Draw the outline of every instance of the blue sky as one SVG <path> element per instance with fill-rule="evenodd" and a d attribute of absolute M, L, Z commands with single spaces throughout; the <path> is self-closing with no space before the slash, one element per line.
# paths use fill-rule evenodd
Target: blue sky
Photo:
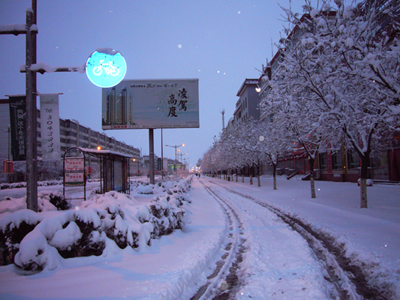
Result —
<path fill-rule="evenodd" d="M 199 78 L 200 116 L 200 129 L 164 129 L 164 145 L 186 144 L 182 151 L 193 166 L 212 144 L 214 135 L 218 135 L 222 130 L 221 110 L 225 109 L 225 125 L 232 116 L 237 99 L 236 93 L 246 78 L 259 78 L 261 66 L 271 59 L 276 49 L 270 46 L 278 41 L 283 27 L 282 10 L 275 1 L 257 0 L 204 0 L 200 1 L 184 0 L 156 1 L 112 0 L 71 0 L 67 1 L 49 0 L 37 0 L 38 18 L 37 61 L 53 66 L 78 66 L 84 64 L 92 52 L 99 48 L 113 48 L 121 52 L 127 63 L 126 79 L 170 79 Z M 40 93 L 64 93 L 60 97 L 60 117 L 64 119 L 75 119 L 85 126 L 101 132 L 101 88 L 92 84 L 85 74 L 73 73 L 48 73 L 37 75 L 37 88 Z M 19 72 L 19 67 L 25 63 L 25 36 L 0 35 L 0 52 L 2 59 L 0 66 L 0 99 L 11 94 L 25 94 L 25 75 Z M 31 0 L 0 0 L 0 25 L 25 24 L 25 9 L 31 5 Z M 144 155 L 148 154 L 148 130 L 107 130 L 106 134 L 141 149 Z M 155 154 L 161 156 L 160 129 L 155 131 Z M 291 3 L 293 11 L 302 12 L 303 1 L 295 0 Z M 164 146 L 164 156 L 174 158 L 174 149 Z M 278 1 L 284 7 L 289 7 L 289 1 Z"/>

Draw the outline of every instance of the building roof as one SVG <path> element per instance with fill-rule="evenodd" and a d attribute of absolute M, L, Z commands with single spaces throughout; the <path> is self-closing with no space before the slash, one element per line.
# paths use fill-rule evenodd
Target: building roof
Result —
<path fill-rule="evenodd" d="M 251 85 L 257 85 L 258 83 L 258 79 L 248 79 L 246 78 L 244 82 L 242 84 L 240 88 L 237 93 L 237 96 L 240 97 L 246 87 L 246 86 Z"/>
<path fill-rule="evenodd" d="M 128 158 L 133 158 L 131 157 L 133 156 L 122 153 L 114 151 L 108 150 L 100 150 L 87 148 L 75 147 L 73 148 L 77 148 L 83 152 L 91 154 L 98 156 L 109 156 L 107 155 L 118 156 Z"/>

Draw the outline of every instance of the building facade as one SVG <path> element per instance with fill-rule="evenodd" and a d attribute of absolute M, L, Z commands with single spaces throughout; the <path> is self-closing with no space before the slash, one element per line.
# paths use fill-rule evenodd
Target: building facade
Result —
<path fill-rule="evenodd" d="M 258 86 L 258 79 L 245 79 L 237 93 L 237 95 L 239 98 L 236 103 L 235 109 L 232 118 L 230 118 L 226 127 L 227 132 L 234 130 L 234 126 L 239 123 L 244 122 L 250 119 L 256 120 L 260 120 L 260 113 L 258 109 L 258 106 L 261 99 L 259 93 L 255 90 Z"/>
<path fill-rule="evenodd" d="M 59 118 L 60 132 L 60 153 L 61 151 L 60 162 L 63 154 L 69 147 L 77 147 L 95 149 L 99 146 L 105 150 L 109 150 L 121 153 L 126 154 L 138 160 L 141 158 L 140 149 L 134 147 L 123 142 L 117 140 L 113 137 L 110 137 L 105 134 L 91 129 L 91 128 L 84 126 L 75 120 L 63 119 Z M 0 141 L 1 145 L 0 150 L 0 161 L 13 160 L 12 155 L 10 151 L 11 147 L 11 142 L 9 142 L 9 136 L 8 127 L 10 124 L 9 99 L 0 99 Z M 15 181 L 25 180 L 24 169 L 23 167 L 15 170 L 14 174 L 7 175 L 2 172 L 0 174 L 0 182 Z M 40 162 L 42 157 L 41 124 L 40 109 L 37 112 L 37 150 L 38 162 Z M 43 174 L 39 174 L 39 177 L 43 177 Z"/>
<path fill-rule="evenodd" d="M 237 93 L 237 95 L 239 98 L 236 103 L 236 107 L 234 113 L 234 121 L 236 124 L 250 119 L 259 120 L 260 116 L 260 111 L 259 113 L 258 107 L 260 100 L 259 94 L 256 90 L 258 82 L 258 79 L 246 79 L 243 83 Z"/>

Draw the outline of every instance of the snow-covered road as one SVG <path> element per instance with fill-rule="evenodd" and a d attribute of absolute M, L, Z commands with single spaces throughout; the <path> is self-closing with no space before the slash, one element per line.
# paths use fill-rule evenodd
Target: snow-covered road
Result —
<path fill-rule="evenodd" d="M 358 189 L 356 185 L 317 182 L 318 190 L 323 189 L 326 194 L 319 192 L 316 200 L 310 201 L 306 182 L 295 180 L 290 182 L 285 179 L 278 182 L 278 192 L 271 189 L 271 178 L 264 178 L 262 188 L 244 183 L 230 182 L 218 179 L 203 178 L 193 180 L 192 189 L 189 193 L 192 202 L 187 208 L 191 213 L 191 223 L 169 235 L 152 241 L 151 245 L 137 251 L 129 247 L 122 250 L 112 243 L 108 244 L 103 255 L 65 259 L 57 269 L 43 271 L 34 275 L 22 276 L 14 265 L 0 267 L 0 299 L 237 299 L 338 299 L 363 299 L 356 287 L 357 283 L 353 285 L 343 269 L 334 265 L 364 264 L 368 279 L 374 281 L 377 294 L 370 299 L 396 299 L 399 285 L 398 259 L 393 259 L 399 251 L 396 240 L 400 231 L 400 221 L 397 216 L 399 187 L 373 187 L 370 196 L 372 209 L 366 210 L 353 209 L 353 203 L 357 203 Z M 389 247 L 383 247 L 382 252 L 374 253 L 379 247 L 372 242 L 369 249 L 364 247 L 363 231 L 356 229 L 361 219 L 361 226 L 370 225 L 369 239 L 388 241 Z M 346 255 L 340 252 L 340 258 L 353 260 L 337 263 L 335 253 L 338 245 L 344 245 Z M 339 195 L 347 195 L 346 202 L 341 203 Z M 324 240 L 329 238 L 328 245 L 324 244 Z M 386 268 L 392 262 L 393 269 Z M 350 235 L 356 242 L 349 240 Z M 339 236 L 340 243 L 335 243 Z"/>
<path fill-rule="evenodd" d="M 307 243 L 300 235 L 295 232 L 276 215 L 267 209 L 240 195 L 227 192 L 223 187 L 212 184 L 207 180 L 201 181 L 220 199 L 236 212 L 242 223 L 244 231 L 243 235 L 245 251 L 243 253 L 243 259 L 237 271 L 239 279 L 236 287 L 229 286 L 228 290 L 235 291 L 229 294 L 230 299 L 264 299 L 268 294 L 268 299 L 327 299 L 331 291 L 325 280 L 321 266 L 314 257 Z M 216 290 L 217 294 L 228 294 L 228 291 Z"/>

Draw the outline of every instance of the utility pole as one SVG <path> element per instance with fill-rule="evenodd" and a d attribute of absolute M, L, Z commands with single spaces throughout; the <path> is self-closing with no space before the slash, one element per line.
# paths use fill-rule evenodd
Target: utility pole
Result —
<path fill-rule="evenodd" d="M 154 184 L 155 183 L 154 174 L 154 130 L 155 129 L 151 128 L 149 130 L 149 153 L 150 171 L 150 184 Z"/>
<path fill-rule="evenodd" d="M 161 128 L 161 169 L 162 181 L 164 178 L 164 164 L 163 149 L 163 128 Z"/>
<path fill-rule="evenodd" d="M 225 129 L 224 120 L 225 109 L 222 109 L 221 113 L 222 115 L 222 130 L 224 130 Z"/>
<path fill-rule="evenodd" d="M 11 25 L 0 31 L 0 34 L 12 34 L 16 35 L 21 34 L 26 34 L 26 64 L 25 68 L 26 76 L 26 167 L 27 187 L 26 191 L 27 199 L 27 208 L 36 211 L 38 210 L 37 197 L 37 129 L 36 125 L 37 121 L 37 116 L 36 98 L 37 94 L 36 85 L 36 72 L 31 70 L 31 66 L 36 63 L 36 35 L 38 31 L 37 28 L 37 5 L 36 0 L 32 0 L 32 7 L 26 10 L 26 24 L 22 25 L 22 24 Z"/>
<path fill-rule="evenodd" d="M 30 70 L 32 64 L 36 64 L 36 31 L 32 31 L 32 27 L 36 27 L 36 0 L 32 0 L 32 10 L 27 9 L 26 16 L 26 68 L 25 66 L 26 74 L 26 109 L 26 140 L 27 144 L 26 153 L 26 166 L 27 188 L 27 208 L 38 212 L 37 193 L 37 114 L 36 97 L 37 93 L 36 88 L 36 72 Z"/>

